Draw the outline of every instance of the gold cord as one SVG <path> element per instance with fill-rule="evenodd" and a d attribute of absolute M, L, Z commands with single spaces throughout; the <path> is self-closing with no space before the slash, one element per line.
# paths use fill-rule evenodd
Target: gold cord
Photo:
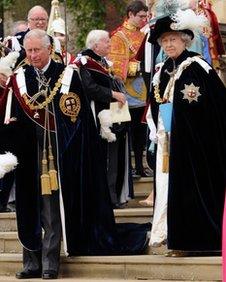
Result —
<path fill-rule="evenodd" d="M 47 97 L 46 98 L 44 102 L 37 104 L 39 105 L 34 105 L 35 101 L 34 102 L 30 102 L 29 98 L 27 93 L 22 94 L 22 96 L 24 100 L 26 105 L 32 110 L 38 110 L 42 109 L 48 105 L 53 99 L 55 95 L 56 95 L 58 90 L 61 85 L 62 80 L 64 73 L 64 71 L 60 76 L 57 82 L 56 82 L 54 87 L 52 91 L 50 91 L 50 95 Z"/>

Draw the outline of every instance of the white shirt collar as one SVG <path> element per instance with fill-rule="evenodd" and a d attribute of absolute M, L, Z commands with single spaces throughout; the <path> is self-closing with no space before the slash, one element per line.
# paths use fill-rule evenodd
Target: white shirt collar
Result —
<path fill-rule="evenodd" d="M 51 62 L 51 60 L 50 58 L 48 62 L 41 70 L 43 73 L 47 70 Z"/>

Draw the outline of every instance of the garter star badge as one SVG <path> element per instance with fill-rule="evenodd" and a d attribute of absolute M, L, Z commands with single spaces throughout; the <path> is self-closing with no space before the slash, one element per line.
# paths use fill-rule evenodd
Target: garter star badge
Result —
<path fill-rule="evenodd" d="M 185 86 L 184 90 L 181 90 L 181 91 L 184 95 L 183 99 L 187 99 L 189 102 L 190 104 L 193 100 L 194 101 L 198 102 L 198 97 L 201 96 L 201 92 L 200 94 L 199 89 L 201 87 L 197 87 L 192 83 L 189 85 L 185 84 Z"/>
<path fill-rule="evenodd" d="M 60 99 L 59 105 L 61 110 L 65 115 L 70 117 L 72 122 L 75 122 L 79 113 L 81 106 L 80 100 L 79 96 L 76 93 L 70 92 L 67 94 L 63 94 Z"/>

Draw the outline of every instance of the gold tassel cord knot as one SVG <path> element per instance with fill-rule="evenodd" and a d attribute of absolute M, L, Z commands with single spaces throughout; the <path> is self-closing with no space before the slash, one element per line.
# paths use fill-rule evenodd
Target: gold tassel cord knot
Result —
<path fill-rule="evenodd" d="M 44 126 L 43 147 L 42 166 L 41 185 L 42 195 L 51 195 L 53 190 L 58 190 L 59 188 L 57 176 L 57 172 L 55 168 L 54 161 L 53 152 L 52 154 L 51 137 L 50 133 L 49 114 L 49 103 L 52 103 L 52 108 L 54 113 L 54 105 L 52 100 L 56 93 L 53 95 L 51 99 L 50 98 L 50 94 L 49 97 L 46 89 L 45 94 L 46 100 L 42 105 L 45 109 L 45 121 Z M 46 146 L 48 143 L 48 160 L 47 157 L 47 153 Z"/>
<path fill-rule="evenodd" d="M 51 193 L 50 177 L 48 173 L 48 168 L 46 155 L 46 151 L 44 148 L 43 152 L 42 167 L 41 183 L 41 187 L 42 195 L 50 195 Z"/>
<path fill-rule="evenodd" d="M 51 190 L 58 190 L 59 187 L 58 182 L 57 176 L 57 172 L 54 165 L 54 158 L 52 152 L 52 146 L 49 146 L 49 170 L 50 182 Z"/>
<path fill-rule="evenodd" d="M 163 156 L 162 171 L 164 173 L 168 173 L 169 171 L 169 137 L 167 131 L 165 134 L 165 138 L 163 148 Z"/>

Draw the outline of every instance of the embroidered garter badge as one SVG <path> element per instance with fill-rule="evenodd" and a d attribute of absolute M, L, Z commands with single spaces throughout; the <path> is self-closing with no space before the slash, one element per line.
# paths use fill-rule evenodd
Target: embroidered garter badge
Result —
<path fill-rule="evenodd" d="M 70 117 L 72 122 L 75 122 L 79 113 L 81 106 L 80 98 L 79 97 L 76 93 L 70 92 L 67 94 L 63 94 L 60 99 L 59 105 L 61 110 L 65 115 Z"/>
<path fill-rule="evenodd" d="M 198 102 L 198 97 L 201 96 L 201 92 L 200 94 L 199 89 L 201 87 L 197 87 L 192 83 L 189 85 L 185 84 L 185 86 L 184 90 L 181 90 L 181 91 L 184 95 L 183 99 L 187 99 L 189 102 L 190 104 L 193 100 L 194 101 Z"/>

